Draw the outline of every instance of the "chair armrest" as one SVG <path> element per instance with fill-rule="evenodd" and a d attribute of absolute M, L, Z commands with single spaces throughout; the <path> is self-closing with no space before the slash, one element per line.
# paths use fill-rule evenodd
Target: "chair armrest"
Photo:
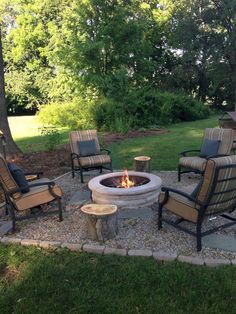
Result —
<path fill-rule="evenodd" d="M 219 154 L 217 155 L 211 155 L 206 158 L 206 160 L 212 159 L 213 158 L 226 157 L 230 155 L 223 154 Z"/>
<path fill-rule="evenodd" d="M 50 188 L 54 186 L 55 186 L 55 182 L 51 181 L 48 182 L 34 183 L 27 186 L 18 187 L 18 188 L 11 189 L 5 193 L 9 196 L 12 196 L 10 195 L 14 194 L 18 192 L 22 192 L 22 190 L 25 190 L 23 189 L 34 187 L 47 185 Z"/>
<path fill-rule="evenodd" d="M 184 158 L 187 154 L 187 153 L 194 152 L 200 152 L 199 148 L 198 150 L 187 150 L 180 152 L 180 156 L 181 154 Z"/>
<path fill-rule="evenodd" d="M 24 175 L 27 176 L 36 176 L 36 179 L 39 179 L 41 175 L 42 177 L 43 173 L 42 171 L 40 172 L 25 172 Z M 33 179 L 34 181 L 34 178 Z"/>
<path fill-rule="evenodd" d="M 202 205 L 199 201 L 195 200 L 197 199 L 188 194 L 184 192 L 173 188 L 167 187 L 163 187 L 162 186 L 161 191 L 165 192 L 165 196 L 163 202 L 160 204 L 164 205 L 167 201 L 169 197 L 169 192 L 175 193 L 182 196 L 199 205 Z"/>
<path fill-rule="evenodd" d="M 108 155 L 112 154 L 111 153 L 111 151 L 107 149 L 101 148 L 100 151 L 104 151 L 107 152 Z"/>

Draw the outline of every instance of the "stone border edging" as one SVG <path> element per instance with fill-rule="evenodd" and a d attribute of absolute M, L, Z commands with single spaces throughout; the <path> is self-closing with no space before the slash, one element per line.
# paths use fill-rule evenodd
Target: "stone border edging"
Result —
<path fill-rule="evenodd" d="M 214 267 L 226 265 L 236 265 L 236 259 L 219 259 L 196 257 L 192 256 L 178 255 L 177 252 L 169 253 L 162 251 L 157 251 L 145 249 L 124 249 L 107 247 L 106 245 L 97 245 L 85 243 L 75 243 L 56 241 L 45 241 L 30 239 L 25 239 L 14 237 L 10 237 L 4 236 L 0 238 L 0 242 L 5 245 L 10 244 L 19 244 L 23 246 L 33 246 L 40 247 L 44 249 L 49 249 L 66 248 L 72 251 L 101 254 L 107 255 L 111 254 L 121 256 L 130 256 L 153 257 L 157 262 L 161 262 L 176 261 L 183 262 L 195 265 L 199 265 L 203 266 Z"/>

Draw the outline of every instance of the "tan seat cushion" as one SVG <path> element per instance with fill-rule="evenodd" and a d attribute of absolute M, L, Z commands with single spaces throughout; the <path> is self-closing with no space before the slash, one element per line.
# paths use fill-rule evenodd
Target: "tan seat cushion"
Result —
<path fill-rule="evenodd" d="M 198 212 L 195 208 L 195 203 L 182 196 L 175 193 L 169 193 L 169 197 L 167 202 L 165 203 L 163 207 L 168 210 L 181 217 L 189 221 L 193 222 L 197 222 Z M 161 192 L 159 196 L 159 202 L 163 202 L 165 193 Z"/>
<path fill-rule="evenodd" d="M 195 156 L 193 157 L 181 157 L 179 161 L 179 164 L 184 167 L 186 168 L 199 170 L 199 171 L 203 172 L 205 168 L 206 162 L 206 160 L 207 159 Z"/>
<path fill-rule="evenodd" d="M 15 200 L 12 199 L 12 200 L 16 207 L 19 211 L 27 209 L 46 203 L 53 201 L 55 198 L 49 191 L 48 186 L 46 185 L 34 187 L 30 187 L 30 185 L 29 184 L 30 190 L 29 192 L 24 194 L 19 198 Z M 54 193 L 60 197 L 64 194 L 63 193 L 60 187 L 56 185 L 52 189 Z M 46 178 L 41 178 L 33 181 L 32 184 L 40 183 L 45 182 L 49 182 L 50 180 Z"/>
<path fill-rule="evenodd" d="M 111 157 L 108 155 L 95 155 L 93 156 L 85 157 L 81 157 L 80 156 L 79 161 L 82 167 L 90 167 L 103 165 L 111 163 Z"/>

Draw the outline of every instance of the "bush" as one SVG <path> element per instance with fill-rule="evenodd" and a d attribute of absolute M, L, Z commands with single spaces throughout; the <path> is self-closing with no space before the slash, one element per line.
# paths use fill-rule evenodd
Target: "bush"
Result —
<path fill-rule="evenodd" d="M 68 127 L 72 129 L 86 129 L 93 128 L 94 124 L 91 118 L 90 109 L 91 103 L 81 100 L 77 100 L 70 103 L 54 103 L 41 106 L 41 107 L 38 113 L 38 117 L 40 122 L 46 125 L 52 125 L 57 126 Z"/>
<path fill-rule="evenodd" d="M 169 93 L 146 92 L 145 90 L 141 90 L 124 98 L 123 103 L 114 101 L 107 99 L 100 100 L 93 109 L 92 112 L 93 118 L 98 129 L 113 131 L 124 132 L 132 129 L 147 128 L 151 126 L 156 126 L 165 125 L 181 121 L 189 121 L 206 118 L 209 116 L 210 112 L 209 108 L 202 103 L 186 95 Z"/>
<path fill-rule="evenodd" d="M 122 101 L 117 101 L 110 98 L 104 98 L 94 103 L 84 100 L 77 100 L 70 103 L 57 104 L 57 103 L 42 106 L 38 114 L 40 122 L 47 125 L 64 126 L 74 129 L 82 129 L 97 128 L 98 130 L 113 131 L 125 133 L 131 129 L 147 128 L 155 126 L 156 127 L 182 121 L 190 121 L 209 117 L 209 108 L 202 103 L 186 95 L 163 92 L 165 93 L 150 91 L 143 89 L 138 91 L 130 91 L 129 95 L 123 97 Z"/>

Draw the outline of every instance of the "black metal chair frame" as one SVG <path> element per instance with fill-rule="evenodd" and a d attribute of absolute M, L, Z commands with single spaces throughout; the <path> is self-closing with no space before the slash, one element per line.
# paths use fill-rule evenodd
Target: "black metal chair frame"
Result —
<path fill-rule="evenodd" d="M 71 153 L 71 162 L 72 174 L 72 178 L 76 177 L 75 176 L 75 173 L 78 172 L 80 173 L 81 183 L 84 183 L 83 172 L 83 171 L 87 171 L 96 170 L 96 169 L 100 170 L 100 172 L 101 174 L 103 169 L 109 170 L 113 173 L 112 162 L 108 164 L 109 166 L 102 165 L 96 166 L 82 167 L 82 166 L 79 161 L 80 156 L 79 155 L 75 153 Z M 105 151 L 109 156 L 111 153 L 109 150 L 102 148 L 101 147 L 100 152 Z M 74 160 L 77 160 L 79 165 L 79 166 L 74 165 Z"/>
<path fill-rule="evenodd" d="M 213 196 L 217 194 L 232 192 L 232 190 L 228 190 L 221 192 L 214 192 L 216 187 L 217 183 L 230 180 L 235 180 L 236 182 L 236 177 L 230 178 L 231 179 L 218 180 L 219 172 L 222 169 L 232 168 L 236 168 L 236 164 L 220 166 L 216 168 L 211 190 L 208 197 L 207 201 L 204 203 L 197 201 L 197 199 L 186 193 L 172 188 L 166 187 L 162 187 L 162 191 L 166 193 L 165 194 L 163 202 L 159 203 L 158 214 L 158 230 L 162 229 L 162 222 L 166 222 L 166 223 L 175 227 L 191 235 L 196 237 L 197 243 L 197 251 L 201 251 L 202 247 L 202 237 L 210 234 L 220 229 L 226 228 L 236 224 L 236 218 L 233 217 L 222 212 L 227 212 L 231 213 L 236 207 L 236 198 L 234 204 L 229 208 L 225 209 L 225 210 L 218 213 L 210 214 L 206 214 L 207 207 L 210 205 L 220 204 L 218 203 L 211 203 L 210 201 Z M 180 225 L 181 222 L 186 221 L 184 218 L 179 218 L 174 222 L 162 217 L 163 208 L 168 200 L 169 196 L 169 192 L 175 193 L 179 195 L 183 196 L 199 205 L 199 209 L 195 208 L 198 212 L 198 218 L 196 224 L 196 233 Z M 205 217 L 208 217 L 212 215 L 217 216 L 217 215 L 232 221 L 214 228 L 208 230 L 202 233 L 202 224 Z M 222 201 L 222 203 L 227 202 L 233 199 L 233 198 Z"/>
<path fill-rule="evenodd" d="M 8 191 L 4 191 L 4 188 L 2 184 L 0 184 L 4 192 L 6 200 L 6 214 L 10 213 L 10 215 L 12 219 L 12 231 L 14 232 L 16 228 L 16 223 L 17 219 L 18 221 L 31 218 L 31 217 L 35 217 L 42 216 L 50 214 L 54 214 L 56 211 L 49 212 L 45 213 L 42 212 L 36 215 L 28 215 L 25 217 L 16 217 L 15 211 L 16 212 L 18 211 L 15 205 L 11 200 L 11 198 L 15 193 L 20 192 L 29 186 L 25 186 L 12 189 Z M 47 185 L 50 193 L 55 199 L 50 202 L 50 203 L 56 200 L 57 200 L 58 204 L 59 221 L 63 221 L 62 212 L 62 208 L 61 197 L 57 195 L 53 192 L 53 186 L 55 186 L 55 182 L 51 181 L 49 182 L 45 182 L 30 184 L 30 187 L 35 187 L 40 186 Z M 42 205 L 46 204 L 49 202 L 47 202 L 39 204 Z M 36 174 L 34 173 L 29 173 L 32 174 Z"/>

